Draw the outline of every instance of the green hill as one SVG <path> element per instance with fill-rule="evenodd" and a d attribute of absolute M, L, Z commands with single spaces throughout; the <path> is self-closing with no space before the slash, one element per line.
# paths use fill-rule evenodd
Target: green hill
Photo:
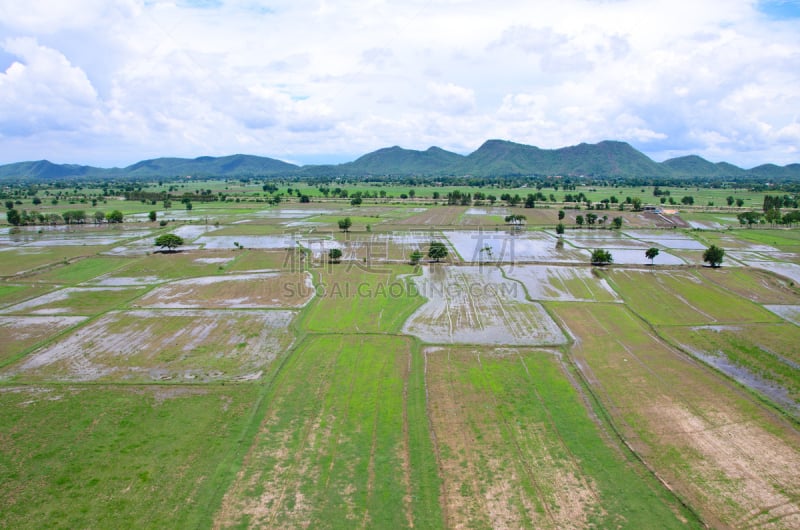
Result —
<path fill-rule="evenodd" d="M 744 175 L 745 171 L 731 164 L 723 163 L 715 164 L 704 159 L 696 155 L 691 155 L 665 160 L 662 164 L 670 169 L 673 174 L 690 177 L 732 177 Z"/>
<path fill-rule="evenodd" d="M 335 165 L 308 165 L 303 167 L 266 157 L 240 154 L 222 157 L 174 158 L 160 158 L 140 161 L 128 167 L 107 169 L 71 164 L 54 164 L 46 160 L 0 165 L 0 179 L 36 179 L 140 177 L 211 176 L 215 177 L 258 176 L 441 176 L 445 175 L 486 177 L 563 175 L 569 176 L 711 178 L 748 176 L 766 179 L 800 178 L 800 164 L 781 166 L 766 164 L 747 170 L 725 162 L 713 163 L 695 155 L 684 156 L 657 163 L 625 142 L 603 141 L 596 144 L 582 144 L 556 149 L 545 149 L 503 140 L 488 140 L 475 151 L 465 156 L 433 146 L 424 151 L 406 149 L 396 146 L 382 149 L 366 154 L 351 162 Z"/>
<path fill-rule="evenodd" d="M 427 174 L 434 174 L 445 172 L 464 158 L 463 156 L 437 147 L 431 147 L 425 151 L 409 150 L 394 146 L 369 153 L 352 162 L 340 165 L 340 169 L 347 174 L 369 174 L 392 175 Z"/>

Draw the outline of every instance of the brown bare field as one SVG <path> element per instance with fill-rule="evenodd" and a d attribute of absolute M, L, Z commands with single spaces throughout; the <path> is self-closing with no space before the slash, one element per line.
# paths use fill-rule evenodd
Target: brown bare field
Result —
<path fill-rule="evenodd" d="M 293 311 L 250 311 L 138 310 L 110 312 L 87 324 L 65 337 L 34 352 L 18 363 L 5 369 L 2 376 L 20 381 L 152 381 L 173 380 L 185 382 L 258 378 L 271 361 L 284 352 L 293 341 L 290 325 L 295 315 Z"/>
<path fill-rule="evenodd" d="M 0 365 L 4 364 L 15 355 L 20 353 L 31 347 L 48 339 L 68 328 L 76 325 L 84 321 L 86 317 L 68 316 L 0 316 Z"/>
<path fill-rule="evenodd" d="M 609 412 L 624 437 L 655 472 L 713 527 L 743 528 L 756 526 L 764 528 L 797 528 L 800 520 L 800 433 L 745 392 L 716 373 L 668 346 L 623 306 L 614 304 L 558 304 L 551 306 L 562 322 L 568 326 L 576 340 L 571 352 L 579 368 Z"/>
<path fill-rule="evenodd" d="M 136 307 L 167 308 L 204 308 L 209 309 L 230 308 L 234 309 L 251 308 L 298 308 L 308 303 L 314 294 L 310 273 L 289 273 L 265 272 L 248 274 L 235 274 L 179 280 L 157 287 L 135 303 Z M 303 289 L 294 288 L 302 285 L 307 288 Z"/>

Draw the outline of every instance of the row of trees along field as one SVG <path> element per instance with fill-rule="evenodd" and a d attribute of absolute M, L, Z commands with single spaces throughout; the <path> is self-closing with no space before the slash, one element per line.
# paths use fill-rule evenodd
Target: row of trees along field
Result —
<path fill-rule="evenodd" d="M 118 210 L 113 210 L 107 214 L 102 211 L 96 211 L 90 217 L 84 210 L 70 210 L 59 213 L 42 213 L 34 211 L 29 212 L 26 210 L 19 211 L 13 208 L 7 210 L 6 217 L 9 224 L 13 226 L 76 224 L 84 224 L 88 222 L 92 222 L 99 224 L 104 222 L 111 223 L 123 223 L 123 214 Z"/>
<path fill-rule="evenodd" d="M 713 268 L 717 268 L 721 266 L 724 256 L 725 250 L 715 245 L 711 245 L 704 252 L 702 257 L 704 262 L 709 264 Z M 596 249 L 592 251 L 590 260 L 591 264 L 600 266 L 613 263 L 613 257 L 610 251 L 603 249 Z M 660 254 L 660 250 L 656 247 L 650 247 L 645 252 L 645 257 L 651 261 L 651 265 L 654 265 L 656 257 Z"/>

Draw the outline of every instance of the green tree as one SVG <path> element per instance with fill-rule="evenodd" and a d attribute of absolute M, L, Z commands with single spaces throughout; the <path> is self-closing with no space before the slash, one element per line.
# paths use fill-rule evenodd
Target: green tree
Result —
<path fill-rule="evenodd" d="M 338 263 L 342 257 L 342 253 L 341 249 L 337 248 L 331 248 L 328 253 L 330 261 L 333 263 Z"/>
<path fill-rule="evenodd" d="M 193 208 L 192 202 L 188 201 L 185 203 L 185 207 L 187 211 L 191 211 Z"/>
<path fill-rule="evenodd" d="M 608 250 L 600 249 L 594 249 L 591 255 L 591 264 L 594 265 L 600 265 L 600 266 L 612 263 L 613 262 L 613 258 L 611 254 Z"/>
<path fill-rule="evenodd" d="M 559 235 L 563 235 L 565 231 L 565 225 L 562 223 L 558 223 L 558 224 L 556 227 L 556 233 Z"/>
<path fill-rule="evenodd" d="M 640 211 L 642 206 L 642 202 L 640 198 L 638 197 L 634 197 L 631 202 L 633 210 L 636 211 Z"/>
<path fill-rule="evenodd" d="M 423 256 L 421 252 L 418 250 L 414 250 L 410 255 L 410 260 L 411 264 L 416 266 L 421 260 Z"/>
<path fill-rule="evenodd" d="M 446 259 L 448 255 L 448 250 L 444 243 L 436 241 L 431 241 L 428 253 L 428 257 L 436 262 L 438 262 L 443 259 Z"/>
<path fill-rule="evenodd" d="M 645 254 L 646 258 L 651 260 L 651 265 L 655 264 L 654 263 L 654 259 L 659 255 L 660 251 L 659 249 L 655 247 L 651 247 L 645 251 Z"/>
<path fill-rule="evenodd" d="M 613 228 L 617 229 L 621 229 L 623 222 L 623 218 L 621 217 L 616 217 L 612 220 L 612 224 Z"/>
<path fill-rule="evenodd" d="M 760 212 L 752 211 L 748 211 L 737 214 L 737 218 L 742 225 L 747 224 L 749 228 L 754 224 L 758 223 L 762 215 Z"/>
<path fill-rule="evenodd" d="M 725 198 L 728 206 L 732 206 L 734 204 L 735 200 L 733 196 L 729 196 Z"/>
<path fill-rule="evenodd" d="M 8 223 L 14 226 L 19 226 L 21 222 L 21 217 L 19 212 L 15 209 L 12 208 L 7 210 L 7 219 Z"/>
<path fill-rule="evenodd" d="M 581 215 L 577 215 L 575 220 L 577 225 L 580 227 L 584 224 L 584 217 Z"/>
<path fill-rule="evenodd" d="M 157 218 L 157 212 L 155 211 L 150 211 L 148 215 L 148 217 L 151 222 L 155 222 Z"/>
<path fill-rule="evenodd" d="M 712 245 L 706 249 L 703 254 L 703 261 L 709 264 L 712 268 L 718 268 L 722 263 L 725 251 L 721 248 L 714 245 Z"/>
<path fill-rule="evenodd" d="M 351 226 L 352 226 L 352 222 L 350 217 L 346 217 L 346 218 L 338 220 L 338 228 L 344 232 L 348 232 Z"/>
<path fill-rule="evenodd" d="M 564 219 L 565 217 L 565 211 L 562 209 L 561 208 L 558 212 L 558 220 L 560 221 Z"/>
<path fill-rule="evenodd" d="M 736 206 L 738 207 L 742 207 L 744 204 L 744 200 L 741 198 L 737 198 L 736 201 Z"/>
<path fill-rule="evenodd" d="M 527 219 L 525 215 L 517 214 L 512 214 L 505 217 L 504 219 L 506 223 L 514 225 L 519 225 L 524 224 Z"/>
<path fill-rule="evenodd" d="M 123 223 L 123 215 L 121 211 L 117 210 L 113 210 L 105 216 L 108 223 Z"/>
<path fill-rule="evenodd" d="M 766 221 L 772 224 L 780 223 L 782 219 L 782 215 L 779 209 L 773 208 L 766 212 L 764 217 Z"/>
<path fill-rule="evenodd" d="M 184 243 L 183 239 L 179 236 L 175 234 L 169 233 L 171 234 L 165 234 L 158 236 L 155 240 L 155 245 L 161 247 L 162 249 L 166 248 L 168 252 L 172 252 L 176 248 Z"/>
<path fill-rule="evenodd" d="M 100 224 L 104 221 L 106 216 L 104 212 L 99 210 L 94 213 L 94 217 L 95 223 Z"/>

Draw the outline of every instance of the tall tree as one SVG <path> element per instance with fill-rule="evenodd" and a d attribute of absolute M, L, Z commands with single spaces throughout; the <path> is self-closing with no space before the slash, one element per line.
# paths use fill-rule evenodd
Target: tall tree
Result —
<path fill-rule="evenodd" d="M 428 257 L 436 262 L 438 262 L 443 259 L 446 259 L 448 255 L 448 250 L 444 243 L 436 241 L 431 241 L 428 253 Z"/>
<path fill-rule="evenodd" d="M 660 251 L 657 247 L 651 247 L 645 251 L 645 254 L 646 258 L 651 260 L 651 265 L 654 265 L 654 259 L 659 255 Z"/>
<path fill-rule="evenodd" d="M 715 245 L 712 245 L 706 249 L 703 254 L 703 261 L 708 263 L 712 268 L 716 268 L 720 266 L 723 260 L 725 250 Z"/>
<path fill-rule="evenodd" d="M 351 226 L 352 226 L 352 222 L 350 217 L 346 217 L 346 218 L 338 220 L 338 228 L 344 232 L 348 232 Z"/>
<path fill-rule="evenodd" d="M 7 219 L 8 223 L 14 226 L 19 226 L 21 222 L 21 217 L 19 212 L 15 209 L 12 208 L 7 210 Z"/>

